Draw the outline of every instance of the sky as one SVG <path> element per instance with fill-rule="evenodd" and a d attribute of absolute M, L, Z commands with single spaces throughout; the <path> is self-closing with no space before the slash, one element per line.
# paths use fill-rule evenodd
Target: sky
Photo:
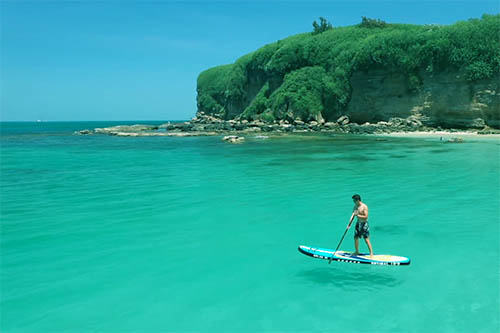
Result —
<path fill-rule="evenodd" d="M 480 0 L 460 1 L 401 0 L 397 1 L 357 0 L 303 1 L 288 0 L 220 1 L 133 1 L 125 0 L 91 1 L 12 1 L 0 0 L 0 94 L 0 121 L 171 120 L 188 120 L 196 114 L 196 80 L 200 72 L 212 67 L 233 62 L 240 57 L 265 45 L 298 33 L 312 31 L 312 22 L 323 16 L 335 26 L 359 24 L 362 16 L 381 19 L 390 23 L 432 24 L 451 24 L 457 21 L 481 17 L 483 13 L 496 14 L 500 12 L 499 1 Z"/>

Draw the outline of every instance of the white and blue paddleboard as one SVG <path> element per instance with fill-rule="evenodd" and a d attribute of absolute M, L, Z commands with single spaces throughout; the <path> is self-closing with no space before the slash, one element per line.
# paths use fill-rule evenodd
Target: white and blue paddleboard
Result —
<path fill-rule="evenodd" d="M 354 255 L 350 252 L 343 251 L 339 250 L 335 252 L 334 250 L 321 248 L 311 247 L 301 245 L 297 248 L 301 253 L 315 258 L 336 261 L 361 264 L 382 265 L 409 265 L 411 261 L 409 258 L 400 256 L 390 255 L 375 255 L 371 258 L 369 254 L 364 253 L 362 254 Z"/>

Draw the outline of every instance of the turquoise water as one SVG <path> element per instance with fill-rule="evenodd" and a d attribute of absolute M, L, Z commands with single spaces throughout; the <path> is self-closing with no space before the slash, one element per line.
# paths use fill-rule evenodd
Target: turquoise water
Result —
<path fill-rule="evenodd" d="M 141 138 L 71 135 L 74 130 L 113 125 L 109 123 L 1 123 L 1 332 L 96 331 L 110 332 L 149 331 L 253 332 L 257 331 L 350 332 L 494 332 L 499 329 L 500 187 L 500 139 L 472 138 L 461 144 L 446 144 L 435 138 L 386 138 L 343 136 L 300 136 L 262 140 L 250 137 L 241 145 L 225 144 L 220 137 L 145 137 Z M 335 248 L 344 231 L 352 209 L 351 195 L 358 192 L 370 208 L 371 239 L 375 252 L 411 257 L 411 266 L 389 267 L 338 263 L 310 258 L 296 251 L 299 244 Z M 353 250 L 352 229 L 340 248 Z"/>

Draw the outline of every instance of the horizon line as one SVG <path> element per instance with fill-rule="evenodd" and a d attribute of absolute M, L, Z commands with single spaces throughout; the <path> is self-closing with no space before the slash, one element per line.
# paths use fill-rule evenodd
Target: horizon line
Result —
<path fill-rule="evenodd" d="M 15 122 L 37 123 L 58 122 L 119 122 L 117 121 L 134 122 L 138 121 L 145 122 L 162 122 L 167 121 L 165 122 L 174 121 L 188 121 L 191 119 L 171 119 L 167 120 L 157 119 L 153 120 L 137 119 L 123 119 L 119 120 L 0 120 L 0 123 Z"/>

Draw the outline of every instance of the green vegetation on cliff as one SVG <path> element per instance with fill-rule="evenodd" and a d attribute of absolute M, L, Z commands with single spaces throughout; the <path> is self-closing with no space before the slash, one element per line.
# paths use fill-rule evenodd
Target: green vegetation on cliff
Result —
<path fill-rule="evenodd" d="M 332 28 L 325 19 L 312 33 L 299 34 L 265 46 L 240 58 L 233 64 L 215 67 L 202 72 L 198 79 L 198 110 L 226 119 L 234 118 L 271 121 L 276 119 L 331 120 L 343 113 L 350 100 L 352 91 L 350 79 L 354 72 L 382 69 L 389 72 L 403 74 L 407 81 L 407 89 L 417 91 L 422 83 L 422 76 L 452 70 L 462 73 L 471 82 L 494 77 L 500 73 L 500 15 L 483 15 L 482 19 L 472 19 L 447 26 L 430 25 L 389 24 L 379 20 L 364 18 L 360 24 L 355 26 Z"/>

